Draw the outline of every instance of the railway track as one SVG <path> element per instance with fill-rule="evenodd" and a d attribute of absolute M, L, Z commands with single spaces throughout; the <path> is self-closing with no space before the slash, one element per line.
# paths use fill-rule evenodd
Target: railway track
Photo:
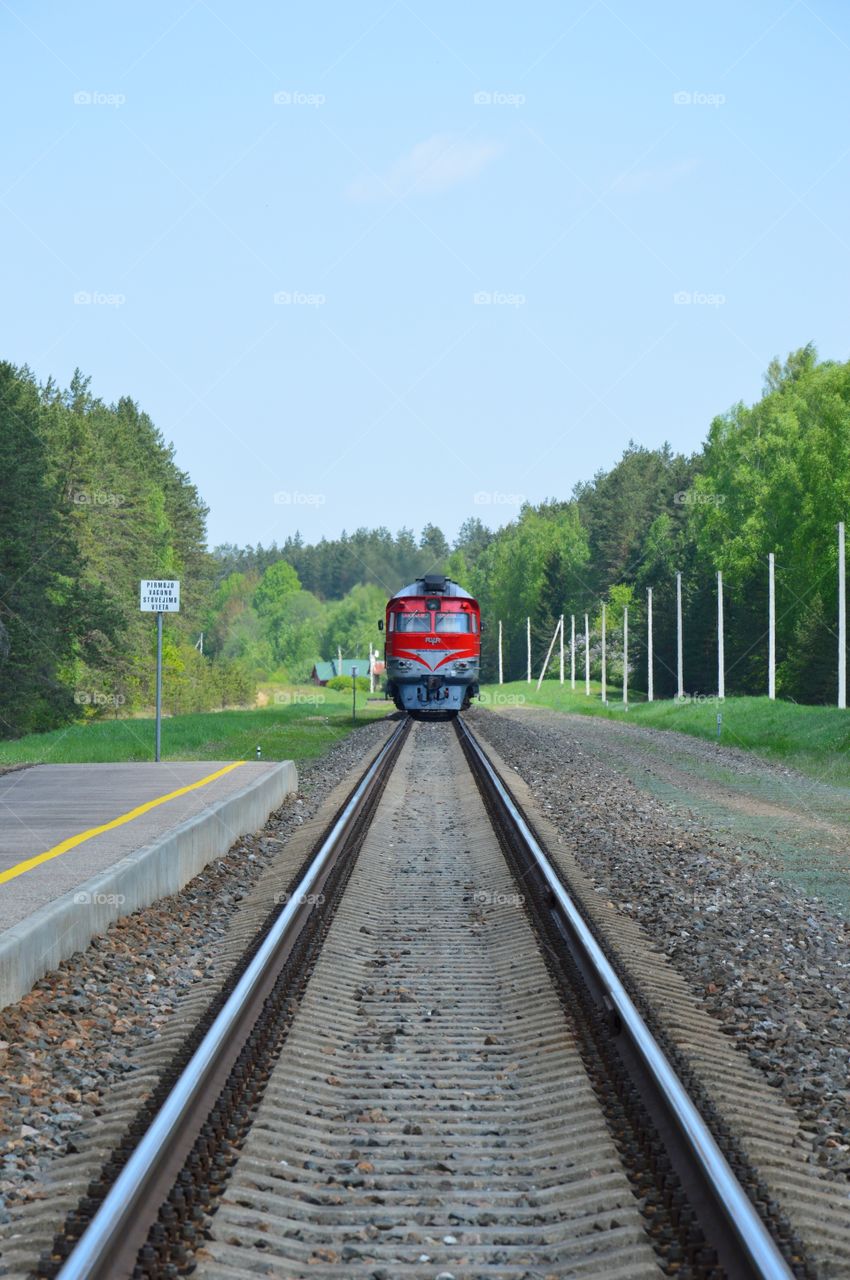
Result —
<path fill-rule="evenodd" d="M 266 923 L 234 980 L 183 1051 L 184 1070 L 172 1073 L 60 1232 L 38 1275 L 65 1280 L 157 1279 L 189 1273 L 212 1280 L 252 1276 L 405 1277 L 705 1276 L 782 1277 L 815 1274 L 773 1198 L 725 1135 L 734 1172 L 606 955 L 596 927 L 582 915 L 532 828 L 478 742 L 463 722 L 427 724 L 401 721 L 304 864 L 295 890 Z"/>

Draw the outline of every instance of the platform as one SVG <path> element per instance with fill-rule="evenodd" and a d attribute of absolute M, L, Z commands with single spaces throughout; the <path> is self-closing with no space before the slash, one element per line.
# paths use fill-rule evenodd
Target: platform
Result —
<path fill-rule="evenodd" d="M 262 827 L 268 817 L 298 785 L 293 762 L 208 762 L 35 765 L 0 774 L 0 1008 L 22 997 L 44 973 L 81 948 L 116 919 L 179 890 L 214 858 L 223 855 L 240 836 Z"/>

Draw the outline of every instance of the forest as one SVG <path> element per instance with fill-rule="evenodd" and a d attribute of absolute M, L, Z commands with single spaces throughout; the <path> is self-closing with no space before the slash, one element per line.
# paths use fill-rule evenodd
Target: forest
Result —
<path fill-rule="evenodd" d="M 130 397 L 108 406 L 93 396 L 88 380 L 77 372 L 68 390 L 37 382 L 31 371 L 0 363 L 0 458 L 4 467 L 0 517 L 0 735 L 13 736 L 87 716 L 125 714 L 151 706 L 153 627 L 138 611 L 138 579 L 179 576 L 184 584 L 182 612 L 169 620 L 165 657 L 165 703 L 170 712 L 250 703 L 261 681 L 306 681 L 317 657 L 362 656 L 382 642 L 376 625 L 388 595 L 424 571 L 446 571 L 476 595 L 482 604 L 484 679 L 495 678 L 497 621 L 503 624 L 506 679 L 525 676 L 525 618 L 531 616 L 537 674 L 559 614 L 590 614 L 592 672 L 599 674 L 601 605 L 607 603 L 610 680 L 622 679 L 621 613 L 629 606 L 631 687 L 645 688 L 646 589 L 653 588 L 656 695 L 675 694 L 675 574 L 683 578 L 685 685 L 689 692 L 711 692 L 716 684 L 716 572 L 724 578 L 727 694 L 762 694 L 767 689 L 767 556 L 776 558 L 777 695 L 809 703 L 833 702 L 836 689 L 837 523 L 850 515 L 850 363 L 820 361 L 811 343 L 767 368 L 762 396 L 753 406 L 740 403 L 713 419 L 701 450 L 690 456 L 631 443 L 615 466 L 576 486 L 569 495 L 522 507 L 514 520 L 495 531 L 469 516 L 451 543 L 432 523 L 420 531 L 361 528 L 308 546 L 294 528 L 281 546 L 206 546 L 206 507 L 159 430 Z"/>

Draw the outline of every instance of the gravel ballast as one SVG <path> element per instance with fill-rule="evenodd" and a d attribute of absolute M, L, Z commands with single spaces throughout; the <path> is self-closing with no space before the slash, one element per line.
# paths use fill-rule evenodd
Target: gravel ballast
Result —
<path fill-rule="evenodd" d="M 295 832 L 308 821 L 343 778 L 378 746 L 392 726 L 381 720 L 346 737 L 323 756 L 300 766 L 300 792 L 271 816 L 263 831 L 241 838 L 225 857 L 212 863 L 179 893 L 118 921 L 88 947 L 45 976 L 25 998 L 0 1012 L 0 1254 L 3 1247 L 3 1229 L 15 1207 L 44 1197 L 47 1171 L 80 1148 L 84 1134 L 108 1109 L 110 1091 L 137 1068 L 133 1058 L 157 1040 L 181 1006 L 212 975 L 218 950 L 240 905 Z"/>
<path fill-rule="evenodd" d="M 656 770 L 668 772 L 681 746 L 678 734 L 665 735 L 547 711 L 515 709 L 497 714 L 475 709 L 469 722 L 526 781 L 542 810 L 562 834 L 585 873 L 618 910 L 638 921 L 719 1022 L 719 1027 L 783 1095 L 814 1137 L 817 1162 L 836 1180 L 850 1181 L 850 924 L 836 911 L 775 875 L 775 856 L 763 829 L 752 843 L 720 838 L 696 812 L 659 800 L 651 785 Z M 689 767 L 698 773 L 698 750 L 717 768 L 718 748 L 688 740 Z M 741 752 L 730 752 L 726 765 L 731 775 L 748 770 Z M 677 781 L 678 795 L 687 795 L 685 771 Z M 807 824 L 806 808 L 801 804 L 800 826 Z M 659 763 L 659 735 L 667 739 Z"/>

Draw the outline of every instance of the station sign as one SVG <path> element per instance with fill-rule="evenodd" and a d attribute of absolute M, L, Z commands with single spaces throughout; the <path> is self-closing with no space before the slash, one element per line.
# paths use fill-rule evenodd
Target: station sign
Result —
<path fill-rule="evenodd" d="M 140 587 L 140 611 L 159 613 L 176 613 L 180 611 L 180 580 L 141 580 Z"/>

